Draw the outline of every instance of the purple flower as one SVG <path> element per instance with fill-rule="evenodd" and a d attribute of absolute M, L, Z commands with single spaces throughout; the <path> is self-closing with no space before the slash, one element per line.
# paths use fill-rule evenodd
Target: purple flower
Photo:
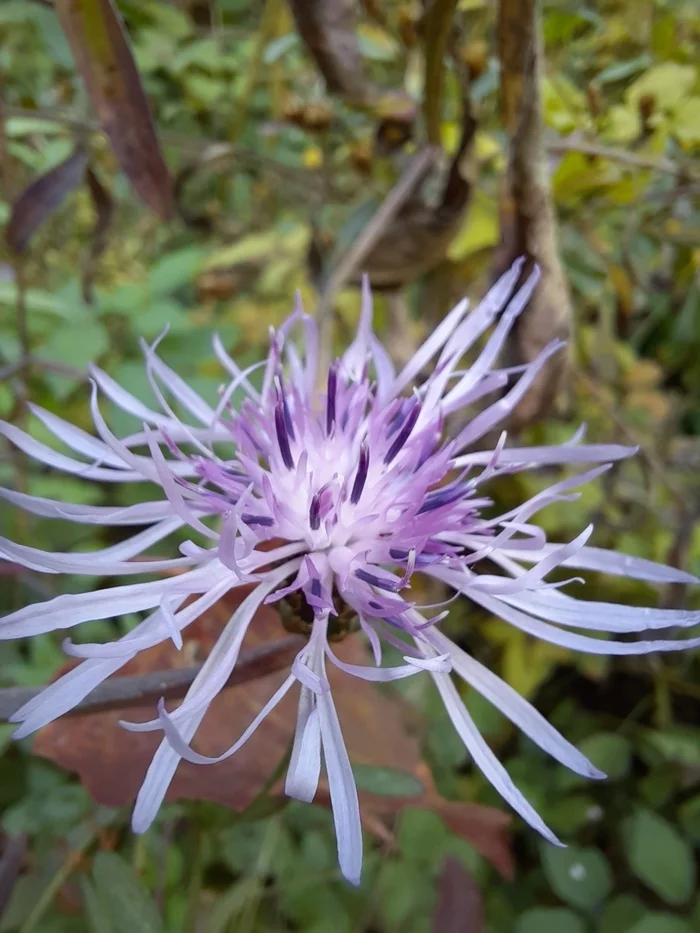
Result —
<path fill-rule="evenodd" d="M 78 458 L 59 453 L 9 424 L 0 425 L 1 434 L 36 460 L 90 481 L 153 484 L 162 495 L 129 507 L 77 505 L 0 489 L 1 497 L 35 514 L 87 524 L 143 528 L 120 543 L 93 553 L 54 553 L 0 539 L 0 556 L 37 571 L 107 576 L 182 573 L 75 595 L 65 595 L 15 611 L 0 620 L 0 638 L 20 638 L 128 613 L 149 613 L 132 631 L 111 644 L 64 644 L 67 654 L 84 660 L 15 714 L 21 738 L 65 713 L 139 652 L 170 638 L 180 648 L 184 628 L 235 587 L 256 584 L 231 618 L 180 706 L 169 712 L 162 701 L 152 722 L 122 724 L 132 731 L 161 731 L 164 736 L 140 790 L 133 815 L 133 829 L 141 833 L 153 822 L 180 759 L 210 765 L 234 754 L 287 692 L 300 683 L 298 715 L 285 791 L 307 802 L 315 796 L 323 757 L 330 787 L 341 871 L 354 884 L 361 878 L 362 842 L 357 792 L 325 670 L 329 663 L 364 680 L 388 681 L 420 674 L 432 678 L 475 764 L 517 812 L 551 842 L 558 843 L 485 742 L 460 699 L 451 672 L 468 682 L 546 752 L 575 772 L 595 779 L 605 776 L 508 685 L 442 634 L 436 625 L 447 612 L 430 617 L 410 598 L 413 573 L 425 573 L 526 633 L 564 647 L 599 654 L 639 654 L 698 646 L 700 640 L 616 640 L 585 635 L 574 630 L 619 634 L 697 625 L 700 613 L 578 601 L 544 578 L 556 567 L 593 570 L 655 582 L 698 582 L 683 571 L 588 546 L 591 525 L 570 543 L 550 543 L 532 519 L 545 506 L 576 498 L 574 490 L 635 450 L 617 445 L 583 445 L 579 434 L 563 445 L 510 449 L 503 434 L 493 449 L 474 452 L 475 444 L 509 415 L 560 343 L 551 343 L 530 365 L 510 371 L 495 367 L 503 342 L 537 284 L 536 271 L 513 296 L 523 263 L 517 262 L 470 314 L 464 301 L 450 313 L 398 375 L 372 328 L 371 295 L 365 282 L 360 326 L 352 345 L 331 366 L 318 393 L 316 323 L 299 308 L 272 336 L 260 392 L 249 381 L 256 365 L 242 372 L 217 340 L 213 348 L 230 377 L 214 410 L 144 344 L 147 373 L 162 410 L 151 410 L 103 372 L 93 367 L 92 414 L 99 439 L 41 408 L 31 410 Z M 232 673 L 247 629 L 261 603 L 295 604 L 311 630 L 285 681 L 234 744 L 215 759 L 197 754 L 190 745 L 208 707 Z M 489 478 L 535 467 L 570 463 L 596 464 L 499 516 L 487 494 Z M 336 658 L 327 637 L 346 626 L 350 614 L 372 648 L 375 665 L 349 665 Z M 119 440 L 108 428 L 98 405 L 99 392 L 144 424 L 141 431 Z M 174 560 L 132 559 L 185 527 L 191 535 Z M 444 418 L 486 396 L 496 397 L 453 438 L 445 437 Z M 495 324 L 472 367 L 458 370 L 463 355 Z M 382 642 L 399 647 L 404 663 L 382 667 Z M 229 403 L 235 390 L 246 396 L 238 412 Z M 188 413 L 186 421 L 175 415 L 168 396 Z M 301 328 L 303 354 L 289 336 Z M 494 573 L 475 571 L 487 559 Z"/>

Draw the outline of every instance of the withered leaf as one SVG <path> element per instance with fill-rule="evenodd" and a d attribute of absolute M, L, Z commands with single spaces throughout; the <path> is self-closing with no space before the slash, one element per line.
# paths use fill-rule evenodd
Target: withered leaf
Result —
<path fill-rule="evenodd" d="M 13 205 L 6 233 L 7 244 L 17 253 L 23 252 L 38 229 L 56 209 L 60 206 L 67 196 L 81 184 L 86 170 L 88 155 L 86 149 L 79 145 L 68 158 L 32 182 L 24 191 Z"/>
<path fill-rule="evenodd" d="M 450 856 L 444 860 L 439 880 L 438 899 L 433 917 L 432 933 L 484 933 L 484 913 L 480 890 L 475 881 L 456 857 Z"/>
<path fill-rule="evenodd" d="M 510 816 L 498 810 L 480 805 L 445 800 L 436 793 L 428 767 L 422 762 L 418 740 L 407 732 L 407 717 L 401 704 L 380 692 L 373 685 L 331 669 L 329 676 L 348 751 L 354 764 L 400 769 L 416 776 L 425 789 L 421 796 L 387 797 L 360 792 L 364 828 L 389 843 L 393 837 L 390 828 L 397 814 L 407 806 L 423 806 L 436 810 L 452 830 L 466 838 L 507 877 L 513 870 L 508 834 Z M 160 738 L 152 733 L 127 733 L 118 726 L 119 719 L 153 719 L 153 707 L 90 714 L 58 720 L 39 732 L 33 751 L 76 773 L 98 803 L 110 806 L 126 806 L 134 800 Z M 250 805 L 272 774 L 288 748 L 295 727 L 297 698 L 293 690 L 276 708 L 235 756 L 215 766 L 199 766 L 181 762 L 165 799 L 173 801 L 183 798 L 209 800 L 239 811 Z M 224 690 L 214 702 L 196 735 L 195 748 L 205 755 L 215 756 L 234 742 L 283 680 L 286 672 L 278 672 Z M 209 652 L 224 624 L 249 590 L 241 588 L 219 603 L 188 630 L 183 650 L 178 653 L 170 642 L 142 652 L 123 669 L 124 676 L 191 664 Z M 278 614 L 265 606 L 258 613 L 246 639 L 246 650 L 278 639 L 282 631 Z M 339 655 L 349 663 L 368 663 L 361 640 L 350 637 L 336 646 Z M 322 784 L 315 802 L 329 805 L 327 786 Z M 272 792 L 282 794 L 281 782 Z"/>
<path fill-rule="evenodd" d="M 112 0 L 56 0 L 55 9 L 68 39 L 79 71 L 101 126 L 108 137 L 120 165 L 140 199 L 162 218 L 171 217 L 173 206 L 171 179 L 157 137 L 148 103 L 128 44 L 123 26 Z"/>

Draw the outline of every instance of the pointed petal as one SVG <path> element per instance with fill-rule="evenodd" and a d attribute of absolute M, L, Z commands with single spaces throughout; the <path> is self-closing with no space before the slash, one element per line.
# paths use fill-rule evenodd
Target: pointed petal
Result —
<path fill-rule="evenodd" d="M 285 792 L 289 797 L 306 802 L 312 802 L 317 791 L 321 766 L 321 741 L 320 722 L 317 706 L 316 693 L 302 685 L 300 696 L 292 754 L 285 781 Z"/>
<path fill-rule="evenodd" d="M 579 569 L 597 571 L 612 575 L 658 583 L 678 583 L 699 584 L 700 579 L 685 571 L 649 560 L 601 548 L 587 546 L 580 549 L 577 554 L 564 560 L 561 565 Z M 503 554 L 529 563 L 539 561 L 553 552 L 561 545 L 549 543 L 540 549 L 515 553 L 503 548 Z"/>
<path fill-rule="evenodd" d="M 606 775 L 598 769 L 576 748 L 570 743 L 529 703 L 516 691 L 487 668 L 458 647 L 442 634 L 434 631 L 431 638 L 437 649 L 450 653 L 456 672 L 542 749 L 571 770 L 588 778 L 603 779 Z"/>
<path fill-rule="evenodd" d="M 352 885 L 360 884 L 363 856 L 362 835 L 359 804 L 354 776 L 343 738 L 331 691 L 316 699 L 320 724 L 322 744 L 336 833 L 339 863 L 342 874 Z"/>
<path fill-rule="evenodd" d="M 562 844 L 515 785 L 505 769 L 482 737 L 465 707 L 449 675 L 433 674 L 433 678 L 452 722 L 470 754 L 475 764 L 503 798 L 516 810 L 522 818 L 545 838 L 561 848 Z"/>

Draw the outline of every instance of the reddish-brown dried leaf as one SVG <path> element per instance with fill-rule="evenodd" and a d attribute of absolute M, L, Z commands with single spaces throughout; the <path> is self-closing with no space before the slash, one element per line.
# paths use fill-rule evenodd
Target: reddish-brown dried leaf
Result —
<path fill-rule="evenodd" d="M 6 238 L 9 246 L 17 253 L 23 252 L 38 229 L 62 203 L 68 195 L 80 185 L 83 180 L 87 164 L 88 154 L 84 147 L 79 146 L 68 158 L 32 182 L 14 203 L 6 232 Z"/>
<path fill-rule="evenodd" d="M 439 881 L 438 900 L 433 917 L 432 933 L 484 933 L 484 914 L 481 893 L 477 884 L 458 859 L 450 855 L 444 861 Z"/>
<path fill-rule="evenodd" d="M 389 843 L 392 837 L 390 828 L 397 814 L 406 806 L 423 806 L 436 810 L 453 830 L 468 840 L 507 877 L 513 872 L 508 833 L 510 817 L 499 810 L 474 804 L 447 801 L 436 793 L 429 770 L 421 759 L 418 741 L 407 731 L 406 715 L 400 703 L 376 690 L 372 683 L 356 680 L 332 668 L 329 677 L 349 754 L 354 763 L 400 769 L 415 774 L 426 788 L 423 795 L 406 798 L 386 797 L 360 792 L 365 829 Z M 156 734 L 127 733 L 118 726 L 119 719 L 153 719 L 154 709 L 150 707 L 90 714 L 54 722 L 39 733 L 33 750 L 75 773 L 97 801 L 108 806 L 125 806 L 134 800 L 159 739 Z M 240 811 L 252 802 L 279 763 L 293 735 L 296 716 L 296 696 L 293 690 L 235 756 L 215 766 L 201 767 L 182 761 L 165 799 L 205 799 Z M 196 749 L 206 755 L 218 755 L 239 736 L 286 676 L 282 671 L 223 691 L 213 704 L 197 734 Z M 248 590 L 240 589 L 216 606 L 188 630 L 183 652 L 178 653 L 170 642 L 141 653 L 122 670 L 124 676 L 164 669 L 180 664 L 189 665 L 207 654 L 228 618 Z M 261 608 L 246 640 L 246 649 L 275 640 L 282 634 L 278 615 L 269 607 Z M 350 663 L 368 663 L 361 640 L 351 637 L 337 646 L 337 653 Z M 328 789 L 322 784 L 316 802 L 328 805 Z"/>
<path fill-rule="evenodd" d="M 148 103 L 129 47 L 121 20 L 111 0 L 56 0 L 55 8 L 72 50 L 76 64 L 100 123 L 108 137 L 122 169 L 129 179 L 136 193 L 148 207 L 163 218 L 171 217 L 173 206 L 171 179 L 157 137 Z"/>

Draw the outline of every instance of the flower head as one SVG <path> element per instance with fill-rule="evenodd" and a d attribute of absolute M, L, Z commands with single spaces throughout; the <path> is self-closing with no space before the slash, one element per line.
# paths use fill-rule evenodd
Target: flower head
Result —
<path fill-rule="evenodd" d="M 477 443 L 509 415 L 560 343 L 551 343 L 531 364 L 515 370 L 498 369 L 496 361 L 505 339 L 538 282 L 535 270 L 518 291 L 522 263 L 516 263 L 471 313 L 463 301 L 446 317 L 399 374 L 372 330 L 371 294 L 365 281 L 359 330 L 352 344 L 319 381 L 317 325 L 299 307 L 272 337 L 259 391 L 250 380 L 256 365 L 242 371 L 216 340 L 213 348 L 230 377 L 214 409 L 158 358 L 155 347 L 143 345 L 147 373 L 161 410 L 152 410 L 94 366 L 91 407 L 98 438 L 35 406 L 34 415 L 81 459 L 59 453 L 8 423 L 0 426 L 3 436 L 40 462 L 91 481 L 152 484 L 161 495 L 129 507 L 77 505 L 0 489 L 0 496 L 35 514 L 97 525 L 143 527 L 121 543 L 90 554 L 52 553 L 0 539 L 0 556 L 39 571 L 109 576 L 179 573 L 76 595 L 65 595 L 15 611 L 0 620 L 0 638 L 29 636 L 128 613 L 150 613 L 132 631 L 111 644 L 64 644 L 65 652 L 83 661 L 16 713 L 17 736 L 27 735 L 66 712 L 142 650 L 170 638 L 180 648 L 183 630 L 230 590 L 245 583 L 255 585 L 232 616 L 180 706 L 169 712 L 162 701 L 152 722 L 122 724 L 129 730 L 164 733 L 135 804 L 133 827 L 140 833 L 153 821 L 180 759 L 210 765 L 234 754 L 288 691 L 300 683 L 298 718 L 285 789 L 290 796 L 310 802 L 316 792 L 323 758 L 330 787 L 342 874 L 355 883 L 361 875 L 362 844 L 357 791 L 326 674 L 327 663 L 370 681 L 388 681 L 414 675 L 431 676 L 474 762 L 519 814 L 553 843 L 557 841 L 481 737 L 460 698 L 450 672 L 466 680 L 546 752 L 576 772 L 592 778 L 604 776 L 515 691 L 438 630 L 446 611 L 432 616 L 412 596 L 411 581 L 418 572 L 439 581 L 524 632 L 560 646 L 597 654 L 637 654 L 697 646 L 700 640 L 620 640 L 595 638 L 574 630 L 619 634 L 699 624 L 700 613 L 578 601 L 545 579 L 556 566 L 594 570 L 645 580 L 697 582 L 682 571 L 588 546 L 590 526 L 570 543 L 550 543 L 532 519 L 542 507 L 576 497 L 575 489 L 635 450 L 617 445 L 583 445 L 579 436 L 560 446 L 510 448 L 502 435 L 494 448 L 478 451 Z M 249 624 L 265 601 L 295 607 L 309 634 L 284 682 L 242 735 L 216 759 L 199 755 L 190 745 L 209 705 L 230 678 Z M 487 490 L 491 477 L 539 466 L 569 463 L 596 464 L 573 478 L 563 479 L 506 513 L 496 514 Z M 328 636 L 348 628 L 350 616 L 367 639 L 375 664 L 349 665 L 335 656 Z M 104 421 L 98 401 L 100 392 L 144 424 L 141 431 L 119 440 Z M 182 528 L 192 535 L 171 560 L 133 559 Z M 445 436 L 446 417 L 491 395 L 493 399 L 453 437 Z M 400 648 L 403 664 L 382 666 L 382 643 Z M 458 369 L 465 353 L 491 331 L 471 367 Z M 303 333 L 302 354 L 290 337 L 296 328 Z M 175 415 L 169 397 L 188 413 L 185 421 Z M 246 397 L 237 411 L 230 404 L 236 390 Z M 494 572 L 477 572 L 486 560 Z"/>

